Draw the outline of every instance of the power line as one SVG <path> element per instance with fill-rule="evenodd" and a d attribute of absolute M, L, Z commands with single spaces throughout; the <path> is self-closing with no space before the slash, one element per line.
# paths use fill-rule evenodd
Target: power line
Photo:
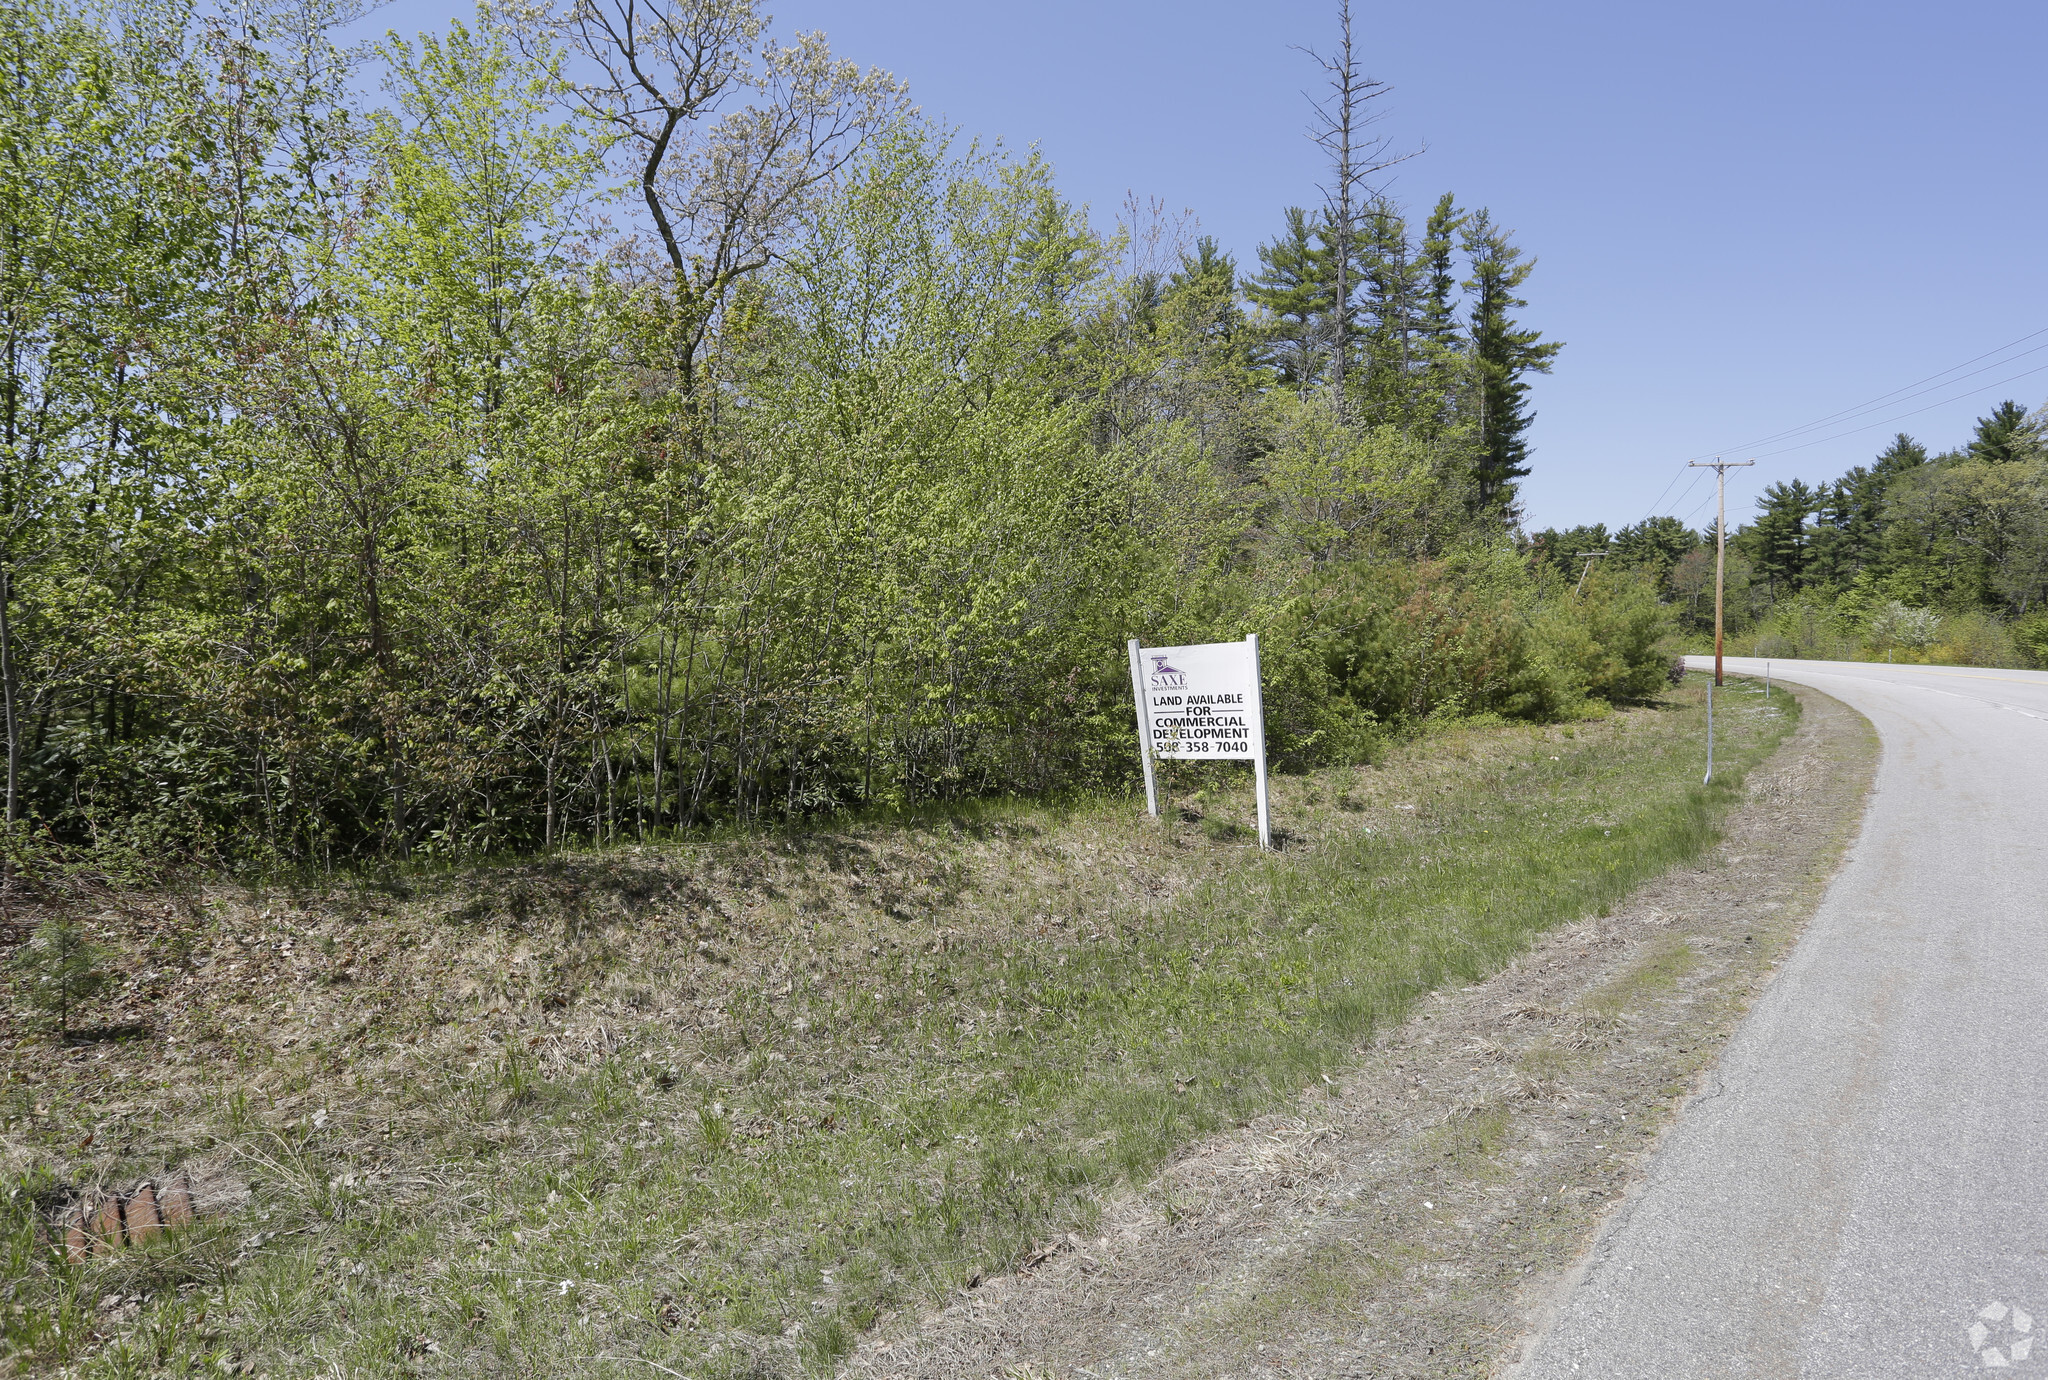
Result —
<path fill-rule="evenodd" d="M 1761 452 L 1760 457 L 1766 457 L 1784 454 L 1870 430 L 1888 426 L 1898 421 L 1960 400 L 2048 370 L 2048 364 L 2037 367 L 1992 383 L 1986 384 L 1893 416 L 1886 419 L 1776 450 Z"/>
<path fill-rule="evenodd" d="M 2004 354 L 2014 347 L 2048 333 L 2048 326 L 1961 363 L 1890 391 L 1866 402 L 1828 414 L 1815 420 L 1734 445 L 1722 447 L 1713 453 L 1744 450 L 1769 444 L 1879 408 L 1888 404 L 1908 400 L 1900 395 L 1919 396 L 1914 390 L 1929 391 L 1922 388 L 1981 361 Z M 2019 358 L 2048 348 L 2047 342 L 2012 358 Z M 1971 393 L 2000 385 L 1989 384 L 1956 396 L 1967 396 Z M 1964 377 L 1998 368 L 1996 363 Z M 1940 388 L 1962 380 L 1949 378 Z M 1687 459 L 1706 459 L 1707 452 Z M 2001 363 L 2014 362 L 2010 358 Z"/>
<path fill-rule="evenodd" d="M 2006 352 L 2048 333 L 2046 326 L 1972 358 L 1854 406 L 1833 412 L 1813 421 L 1775 432 L 1723 450 L 1745 450 L 1783 440 L 1945 388 L 2048 348 L 2048 341 L 2013 356 Z M 1950 395 L 1884 419 L 1760 453 L 1757 459 L 1774 457 L 1882 427 L 2046 371 L 2046 364 Z M 1639 521 L 1646 521 L 1667 505 L 1665 500 L 1692 462 L 1709 452 L 1680 461 L 1675 474 Z M 1674 512 L 1697 485 L 1699 476 L 1696 472 L 1692 482 L 1667 504 Z M 1949 377 L 1970 366 L 2002 355 L 2007 357 L 1958 377 Z M 1688 525 L 1704 506 L 1698 504 L 1682 520 Z"/>

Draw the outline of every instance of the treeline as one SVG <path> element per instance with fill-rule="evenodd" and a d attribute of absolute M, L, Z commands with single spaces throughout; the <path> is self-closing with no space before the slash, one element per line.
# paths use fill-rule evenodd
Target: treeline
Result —
<path fill-rule="evenodd" d="M 1761 655 L 2048 667 L 2048 414 L 2007 400 L 1978 421 L 1968 442 L 1937 455 L 1903 432 L 1870 462 L 1817 487 L 1796 478 L 1767 485 L 1751 520 L 1730 533 L 1727 573 L 1727 620 L 1741 650 Z M 1672 605 L 1682 625 L 1697 633 L 1711 628 L 1713 592 L 1712 532 L 1692 532 L 1674 517 L 1657 517 L 1610 535 L 1601 525 L 1537 533 L 1530 546 L 1559 570 L 1575 565 L 1578 552 L 1602 551 L 1606 562 L 1649 580 Z"/>
<path fill-rule="evenodd" d="M 1292 213 L 1248 279 L 1209 241 L 1180 245 L 1139 223 L 1104 234 L 1060 194 L 1041 160 L 961 144 L 918 118 L 894 78 L 836 59 L 817 34 L 778 41 L 744 0 L 524 11 L 376 46 L 373 70 L 328 41 L 333 15 L 295 5 L 214 15 L 168 0 L 103 11 L 25 0 L 0 10 L 0 313 L 0 689 L 5 689 L 8 835 L 141 858 L 334 864 L 365 857 L 521 849 L 980 792 L 1093 788 L 1127 779 L 1133 738 L 1121 643 L 1266 634 L 1276 746 L 1297 761 L 1361 752 L 1387 724 L 1439 712 L 1565 713 L 1587 693 L 1639 698 L 1658 678 L 1656 606 L 1622 585 L 1577 599 L 1513 550 L 1514 480 L 1527 471 L 1526 381 L 1558 348 L 1513 319 L 1530 266 L 1490 215 L 1439 201 L 1418 234 L 1380 197 Z M 382 72 L 386 101 L 365 115 L 349 95 L 362 70 Z"/>

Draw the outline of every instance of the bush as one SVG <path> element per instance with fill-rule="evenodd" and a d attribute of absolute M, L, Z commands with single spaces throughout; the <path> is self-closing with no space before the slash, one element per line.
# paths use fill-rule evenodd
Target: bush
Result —
<path fill-rule="evenodd" d="M 1624 577 L 1604 577 L 1597 571 L 1581 595 L 1550 600 L 1538 626 L 1548 659 L 1567 669 L 1588 695 L 1616 704 L 1648 702 L 1669 685 L 1670 656 L 1664 644 L 1673 631 L 1669 611 L 1658 603 L 1651 588 L 1641 581 Z"/>
<path fill-rule="evenodd" d="M 1331 680 L 1352 703 L 1382 722 L 1399 722 L 1489 712 L 1516 718 L 1553 719 L 1581 695 L 1581 684 L 1566 666 L 1545 656 L 1522 604 L 1529 591 L 1490 587 L 1495 583 L 1443 561 L 1404 564 L 1360 562 L 1336 569 L 1312 597 L 1316 639 Z"/>
<path fill-rule="evenodd" d="M 2016 649 L 2026 665 L 2036 669 L 2048 669 L 2048 611 L 2039 611 L 2022 618 L 2012 627 L 2011 632 Z"/>
<path fill-rule="evenodd" d="M 1926 658 L 1930 663 L 1989 667 L 2020 665 L 2021 654 L 2010 629 L 1993 615 L 1973 611 L 1949 616 L 1943 620 L 1940 641 L 1928 651 Z"/>
<path fill-rule="evenodd" d="M 52 1021 L 60 1037 L 68 1033 L 77 1007 L 99 991 L 106 980 L 100 966 L 104 955 L 101 949 L 88 941 L 76 921 L 56 916 L 43 922 L 26 942 L 19 947 L 10 962 L 24 1002 Z"/>

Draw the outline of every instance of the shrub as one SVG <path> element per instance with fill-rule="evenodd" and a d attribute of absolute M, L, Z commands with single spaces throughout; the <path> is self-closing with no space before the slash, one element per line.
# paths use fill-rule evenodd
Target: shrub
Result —
<path fill-rule="evenodd" d="M 2038 669 L 2048 669 L 2048 610 L 2032 613 L 2020 619 L 2010 630 L 2016 649 L 2026 665 Z"/>
<path fill-rule="evenodd" d="M 1450 714 L 1497 713 L 1511 718 L 1554 718 L 1582 692 L 1570 665 L 1545 657 L 1525 609 L 1529 587 L 1501 589 L 1491 570 L 1460 569 L 1448 562 L 1388 563 L 1359 562 L 1335 570 L 1312 597 L 1317 640 L 1327 672 L 1348 700 L 1381 721 L 1400 722 Z"/>
<path fill-rule="evenodd" d="M 1667 686 L 1670 658 L 1664 643 L 1673 630 L 1668 610 L 1658 603 L 1651 588 L 1640 580 L 1595 572 L 1581 595 L 1550 600 L 1538 625 L 1547 658 L 1567 670 L 1588 695 L 1616 704 L 1648 702 Z"/>
<path fill-rule="evenodd" d="M 44 921 L 9 961 L 25 1003 L 52 1020 L 60 1036 L 68 1034 L 75 1008 L 95 994 L 105 982 L 100 966 L 104 951 L 87 941 L 76 921 L 58 916 Z"/>

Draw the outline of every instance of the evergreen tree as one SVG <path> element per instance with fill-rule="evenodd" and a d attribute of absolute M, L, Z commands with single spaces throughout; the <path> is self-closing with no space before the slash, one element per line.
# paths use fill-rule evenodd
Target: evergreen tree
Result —
<path fill-rule="evenodd" d="M 1577 525 L 1564 530 L 1546 529 L 1533 535 L 1529 541 L 1529 556 L 1535 564 L 1551 568 L 1571 579 L 1576 580 L 1588 554 L 1609 552 L 1611 544 L 1610 534 L 1604 524 Z"/>
<path fill-rule="evenodd" d="M 1179 267 L 1167 278 L 1164 291 L 1169 298 L 1199 310 L 1204 319 L 1204 334 L 1227 338 L 1235 336 L 1244 325 L 1244 317 L 1237 298 L 1238 277 L 1235 259 L 1221 250 L 1215 238 L 1204 235 L 1197 240 L 1194 252 L 1181 255 Z"/>
<path fill-rule="evenodd" d="M 1518 325 L 1511 312 L 1528 304 L 1516 293 L 1535 267 L 1484 209 L 1472 215 L 1460 234 L 1471 274 L 1464 285 L 1471 294 L 1470 337 L 1477 395 L 1479 455 L 1475 467 L 1475 496 L 1480 510 L 1512 511 L 1516 480 L 1529 474 L 1527 433 L 1535 415 L 1527 407 L 1527 374 L 1547 372 L 1562 343 L 1543 341 L 1539 331 Z"/>
<path fill-rule="evenodd" d="M 1807 572 L 1810 583 L 1827 586 L 1844 586 L 1880 559 L 1886 497 L 1895 480 L 1929 462 L 1925 447 L 1905 433 L 1899 433 L 1870 466 L 1856 466 L 1832 484 L 1822 486 L 1817 525 L 1808 545 Z"/>
<path fill-rule="evenodd" d="M 1999 404 L 1989 416 L 1978 419 L 1975 434 L 1967 449 L 1973 459 L 1995 463 L 2006 463 L 2030 457 L 2039 451 L 2042 439 L 2037 425 L 2030 420 L 2025 408 L 2015 401 L 2008 400 Z"/>
<path fill-rule="evenodd" d="M 1805 520 L 1821 506 L 1821 495 L 1800 479 L 1770 485 L 1759 500 L 1761 515 L 1748 534 L 1756 573 L 1766 581 L 1774 598 L 1780 598 L 1795 592 L 1806 585 L 1808 548 L 1811 537 Z"/>
<path fill-rule="evenodd" d="M 1454 257 L 1457 238 L 1468 218 L 1456 205 L 1454 194 L 1447 191 L 1439 198 L 1427 220 L 1421 246 L 1420 265 L 1424 283 L 1418 328 L 1430 341 L 1450 352 L 1462 345 L 1455 298 L 1458 288 Z"/>
<path fill-rule="evenodd" d="M 1675 517 L 1664 514 L 1624 528 L 1615 534 L 1613 545 L 1613 559 L 1624 566 L 1652 568 L 1660 585 L 1669 572 L 1686 553 L 1702 545 L 1703 539 Z"/>
<path fill-rule="evenodd" d="M 1311 384 L 1323 377 L 1330 318 L 1335 302 L 1328 247 L 1321 243 L 1305 209 L 1290 206 L 1285 213 L 1286 229 L 1279 238 L 1258 248 L 1263 271 L 1244 280 L 1245 296 L 1261 311 L 1262 358 L 1274 369 L 1282 383 L 1298 387 Z"/>
<path fill-rule="evenodd" d="M 1420 399 L 1415 385 L 1421 339 L 1418 306 L 1427 266 L 1410 244 L 1406 220 L 1392 203 L 1380 198 L 1370 209 L 1360 243 L 1359 275 L 1365 286 L 1363 341 L 1366 367 L 1361 371 L 1365 417 L 1411 429 Z"/>
<path fill-rule="evenodd" d="M 1367 129 L 1376 120 L 1370 107 L 1388 88 L 1359 69 L 1350 0 L 1338 0 L 1339 37 L 1336 51 L 1328 56 L 1309 50 L 1326 75 L 1329 92 L 1316 104 L 1312 136 L 1328 157 L 1331 181 L 1325 185 L 1324 241 L 1330 252 L 1332 323 L 1325 343 L 1330 355 L 1330 372 L 1339 417 L 1348 417 L 1352 389 L 1349 379 L 1356 332 L 1355 301 L 1361 278 L 1357 270 L 1368 237 L 1363 223 L 1369 218 L 1371 177 L 1401 158 L 1391 155 L 1386 139 L 1367 136 Z"/>

